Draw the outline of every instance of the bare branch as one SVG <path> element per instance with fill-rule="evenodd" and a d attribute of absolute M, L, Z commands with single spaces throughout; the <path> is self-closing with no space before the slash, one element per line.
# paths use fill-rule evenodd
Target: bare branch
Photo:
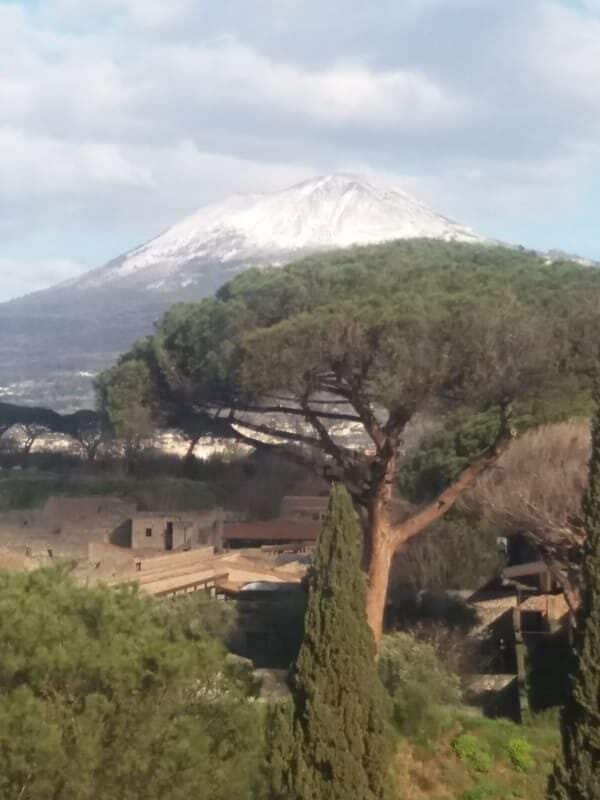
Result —
<path fill-rule="evenodd" d="M 276 452 L 291 461 L 309 469 L 315 470 L 315 464 L 314 459 L 302 454 L 300 448 L 296 449 L 273 443 L 269 443 L 243 433 L 234 427 L 231 427 L 231 433 L 238 442 L 245 444 L 258 450 L 269 452 Z"/>
<path fill-rule="evenodd" d="M 304 435 L 300 433 L 287 431 L 267 425 L 259 424 L 246 420 L 241 420 L 234 416 L 229 419 L 231 424 L 237 426 L 274 438 L 280 439 L 293 442 L 311 447 L 322 449 L 322 442 L 318 439 Z"/>
<path fill-rule="evenodd" d="M 348 448 L 342 446 L 335 442 L 330 433 L 320 418 L 321 415 L 316 412 L 309 406 L 308 392 L 300 401 L 306 420 L 318 434 L 321 448 L 332 457 L 339 467 L 348 478 L 352 476 L 359 462 L 358 456 Z"/>
<path fill-rule="evenodd" d="M 272 406 L 240 404 L 236 404 L 235 409 L 240 412 L 257 413 L 268 413 L 297 416 L 304 416 L 304 412 L 302 408 L 297 408 L 286 406 L 280 406 L 278 405 Z M 321 418 L 330 420 L 339 421 L 361 422 L 361 418 L 357 415 L 340 412 L 315 411 Z M 311 400 L 311 404 L 319 402 Z"/>

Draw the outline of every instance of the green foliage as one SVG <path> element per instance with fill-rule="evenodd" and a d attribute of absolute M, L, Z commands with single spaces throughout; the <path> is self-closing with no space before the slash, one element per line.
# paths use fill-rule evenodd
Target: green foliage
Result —
<path fill-rule="evenodd" d="M 297 756 L 297 743 L 295 739 L 294 724 L 294 710 L 291 702 L 286 701 L 277 703 L 268 708 L 266 745 L 267 751 L 267 767 L 266 772 L 269 794 L 269 798 L 273 800 L 285 800 L 296 797 L 296 790 L 293 783 L 295 777 L 293 769 L 294 760 Z"/>
<path fill-rule="evenodd" d="M 280 785 L 292 789 L 281 797 L 303 800 L 346 800 L 350 796 L 370 800 L 385 797 L 389 788 L 391 747 L 387 726 L 387 707 L 384 690 L 378 677 L 375 661 L 375 646 L 365 613 L 365 580 L 360 568 L 360 533 L 351 501 L 345 489 L 337 485 L 333 490 L 328 511 L 319 540 L 314 567 L 310 576 L 304 639 L 297 662 L 292 691 L 294 700 L 294 746 L 290 753 L 287 775 Z"/>
<path fill-rule="evenodd" d="M 600 380 L 597 379 L 595 393 L 596 411 L 592 427 L 592 451 L 589 470 L 589 485 L 582 503 L 584 522 L 587 537 L 584 552 L 582 597 L 579 612 L 575 648 L 576 656 L 571 688 L 561 718 L 563 757 L 557 764 L 549 783 L 548 797 L 552 800 L 598 800 L 600 796 Z"/>
<path fill-rule="evenodd" d="M 453 481 L 470 462 L 492 444 L 498 432 L 498 418 L 493 408 L 479 413 L 472 409 L 462 408 L 445 417 L 443 428 L 433 433 L 420 442 L 418 449 L 399 469 L 398 486 L 400 493 L 410 501 L 420 503 L 436 496 Z M 543 393 L 535 392 L 521 397 L 513 404 L 511 421 L 518 433 L 542 425 L 590 415 L 592 406 L 585 375 L 562 375 L 556 377 L 553 385 L 544 387 Z"/>
<path fill-rule="evenodd" d="M 474 457 L 484 451 L 494 440 L 498 432 L 498 416 L 492 411 L 484 413 L 470 413 L 461 410 L 461 413 L 449 417 L 442 430 L 436 432 L 419 443 L 418 451 L 401 466 L 398 476 L 398 486 L 401 494 L 413 502 L 421 502 L 435 497 L 458 476 Z"/>
<path fill-rule="evenodd" d="M 153 336 L 137 344 L 120 362 L 107 386 L 129 385 L 127 367 L 136 372 L 144 364 L 143 393 L 149 376 L 148 400 L 143 406 L 156 408 L 163 423 L 240 440 L 261 450 L 276 448 L 321 471 L 324 465 L 367 504 L 380 495 L 399 457 L 403 432 L 418 413 L 432 410 L 439 416 L 450 409 L 483 413 L 482 427 L 461 438 L 459 451 L 448 466 L 445 460 L 424 467 L 438 469 L 437 484 L 442 485 L 489 445 L 490 424 L 497 434 L 507 434 L 507 412 L 512 401 L 551 389 L 569 379 L 577 391 L 586 392 L 592 357 L 591 341 L 599 319 L 600 275 L 572 264 L 549 264 L 530 252 L 438 242 L 412 241 L 316 256 L 280 269 L 248 270 L 225 286 L 215 298 L 174 307 L 160 321 Z M 375 445 L 375 455 L 345 448 L 329 429 L 340 416 L 358 424 Z M 383 616 L 385 570 L 376 570 L 370 591 L 382 601 L 370 616 L 374 629 L 379 630 Z M 382 529 L 389 522 L 387 506 L 378 525 L 373 524 L 370 533 L 381 547 Z M 495 409 L 498 419 L 491 423 L 489 409 Z M 344 410 L 334 410 L 339 400 Z"/>
<path fill-rule="evenodd" d="M 458 736 L 454 741 L 452 745 L 455 752 L 460 759 L 468 764 L 475 772 L 486 773 L 490 770 L 493 760 L 486 743 L 479 740 L 475 736 L 465 733 Z"/>
<path fill-rule="evenodd" d="M 459 800 L 486 800 L 489 798 L 493 798 L 497 796 L 498 788 L 496 784 L 486 782 L 484 783 L 480 783 L 464 792 L 460 795 Z"/>
<path fill-rule="evenodd" d="M 156 413 L 150 368 L 146 362 L 138 358 L 132 358 L 100 374 L 96 380 L 96 389 L 98 404 L 114 435 L 123 442 L 126 459 L 131 471 L 143 448 L 143 442 L 153 435 L 156 427 L 155 420 Z"/>
<path fill-rule="evenodd" d="M 531 744 L 524 738 L 516 737 L 509 740 L 507 747 L 507 751 L 511 762 L 515 768 L 523 772 L 529 772 L 535 765 L 535 761 L 533 757 Z"/>
<path fill-rule="evenodd" d="M 147 365 L 142 360 L 129 360 L 105 372 L 97 379 L 97 391 L 101 400 L 101 406 L 106 413 L 116 435 L 123 438 L 129 438 L 147 435 L 152 432 L 152 396 L 150 386 L 150 373 Z"/>
<path fill-rule="evenodd" d="M 418 741 L 424 741 L 437 737 L 452 722 L 452 715 L 448 713 L 448 707 L 459 705 L 461 694 L 458 677 L 449 671 L 440 660 L 432 646 L 421 642 L 406 633 L 398 633 L 384 637 L 380 646 L 378 662 L 379 675 L 392 701 L 394 722 L 401 733 Z"/>
<path fill-rule="evenodd" d="M 496 531 L 490 526 L 468 519 L 462 519 L 455 514 L 451 519 L 445 518 L 436 523 L 406 545 L 394 561 L 391 576 L 391 584 L 395 592 L 406 588 L 415 591 L 441 592 L 479 587 L 493 578 L 501 569 L 503 562 L 498 548 Z"/>
<path fill-rule="evenodd" d="M 29 800 L 137 800 L 199 798 L 256 798 L 260 789 L 261 737 L 262 723 L 255 705 L 247 701 L 247 685 L 236 665 L 230 663 L 221 647 L 197 621 L 144 597 L 132 589 L 87 589 L 76 586 L 63 570 L 40 570 L 25 574 L 0 573 L 0 638 L 3 647 L 0 662 L 0 797 L 17 797 Z"/>
<path fill-rule="evenodd" d="M 205 427 L 223 435 L 233 435 L 227 415 L 214 416 L 214 409 L 241 409 L 272 392 L 298 398 L 319 390 L 326 374 L 330 386 L 336 375 L 363 375 L 364 400 L 406 419 L 424 407 L 464 407 L 470 416 L 479 410 L 484 416 L 467 423 L 468 430 L 448 432 L 452 441 L 442 441 L 417 469 L 418 474 L 428 470 L 432 482 L 442 485 L 488 441 L 495 423 L 485 410 L 507 398 L 528 398 L 519 413 L 525 418 L 545 415 L 543 396 L 581 397 L 587 392 L 600 285 L 597 272 L 568 263 L 547 264 L 533 253 L 502 248 L 424 241 L 413 241 L 321 254 L 280 269 L 247 270 L 221 289 L 217 297 L 194 304 L 179 304 L 169 311 L 157 327 L 155 335 L 137 344 L 114 371 L 101 377 L 98 386 L 129 385 L 127 369 L 137 373 L 144 363 L 143 392 L 149 375 L 153 401 L 142 404 L 160 409 L 162 419 L 184 427 Z"/>
<path fill-rule="evenodd" d="M 154 611 L 157 621 L 167 629 L 173 629 L 183 631 L 187 639 L 196 640 L 211 638 L 222 643 L 226 642 L 236 622 L 236 611 L 232 604 L 220 602 L 216 602 L 206 594 L 201 592 L 178 596 L 175 603 L 172 599 L 166 599 L 156 604 Z M 226 658 L 230 660 L 230 654 Z"/>
<path fill-rule="evenodd" d="M 477 800 L 484 798 L 491 800 L 542 800 L 545 796 L 547 779 L 559 742 L 558 722 L 556 716 L 548 713 L 532 716 L 530 721 L 520 725 L 505 719 L 493 719 L 485 717 L 472 708 L 459 707 L 455 712 L 451 739 L 446 732 L 429 742 L 426 747 L 421 743 L 414 744 L 410 739 L 404 738 L 399 741 L 399 764 L 407 763 L 401 773 L 399 797 L 454 798 L 458 800 Z M 453 743 L 464 734 L 475 740 L 478 749 L 484 750 L 491 760 L 488 773 L 477 772 L 469 761 L 458 758 Z M 508 743 L 513 740 L 526 740 L 535 759 L 535 767 L 526 772 L 517 769 L 509 758 Z M 416 787 L 420 790 L 417 796 Z"/>

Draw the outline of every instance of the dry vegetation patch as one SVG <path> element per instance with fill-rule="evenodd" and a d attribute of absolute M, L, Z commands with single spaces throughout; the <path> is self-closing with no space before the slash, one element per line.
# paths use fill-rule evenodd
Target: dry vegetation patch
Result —
<path fill-rule="evenodd" d="M 474 488 L 461 499 L 461 509 L 473 512 L 495 527 L 498 532 L 506 535 L 523 534 L 535 545 L 561 587 L 572 608 L 577 604 L 580 567 L 584 534 L 580 513 L 582 497 L 587 485 L 590 450 L 590 426 L 587 420 L 573 420 L 556 424 L 543 426 L 525 434 L 514 442 L 495 468 L 481 476 Z"/>
<path fill-rule="evenodd" d="M 475 507 L 485 517 L 508 532 L 528 528 L 543 534 L 549 529 L 570 531 L 577 523 L 582 496 L 587 484 L 590 449 L 590 427 L 588 421 L 576 420 L 541 427 L 526 433 L 514 442 L 495 468 L 482 475 L 473 490 L 466 496 L 464 503 L 469 507 Z"/>

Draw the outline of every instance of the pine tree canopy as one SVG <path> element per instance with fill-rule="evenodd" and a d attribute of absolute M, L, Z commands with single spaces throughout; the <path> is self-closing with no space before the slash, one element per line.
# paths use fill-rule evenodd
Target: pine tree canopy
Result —
<path fill-rule="evenodd" d="M 376 639 L 381 637 L 390 566 L 394 555 L 407 541 L 451 509 L 460 494 L 499 458 L 513 436 L 515 406 L 553 388 L 560 395 L 587 393 L 600 307 L 600 272 L 568 263 L 550 264 L 535 254 L 509 248 L 426 241 L 409 241 L 321 254 L 284 267 L 244 272 L 219 290 L 217 297 L 173 307 L 158 324 L 153 335 L 135 345 L 112 370 L 98 379 L 108 418 L 123 418 L 118 406 L 132 375 L 146 375 L 148 385 L 137 387 L 147 409 L 155 411 L 159 422 L 197 436 L 202 431 L 241 442 L 258 450 L 274 449 L 317 472 L 342 482 L 367 513 L 365 566 L 368 576 L 367 614 Z M 461 471 L 447 470 L 450 485 L 415 516 L 396 525 L 391 513 L 391 488 L 396 478 L 403 441 L 423 412 L 442 415 L 455 410 L 491 412 L 483 438 L 454 461 Z M 344 433 L 350 424 L 365 447 L 352 447 Z"/>

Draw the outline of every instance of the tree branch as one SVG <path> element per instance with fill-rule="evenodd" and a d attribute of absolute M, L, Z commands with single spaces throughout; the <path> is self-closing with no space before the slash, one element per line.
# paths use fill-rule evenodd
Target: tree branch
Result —
<path fill-rule="evenodd" d="M 335 442 L 328 430 L 321 420 L 320 415 L 310 407 L 308 396 L 306 395 L 299 401 L 304 412 L 306 421 L 310 424 L 317 433 L 320 439 L 321 447 L 327 454 L 331 456 L 347 477 L 351 477 L 358 463 L 356 455 L 350 450 L 342 446 Z"/>
<path fill-rule="evenodd" d="M 316 464 L 314 460 L 303 455 L 300 450 L 294 450 L 283 445 L 265 442 L 262 440 L 246 435 L 232 426 L 231 432 L 235 439 L 240 442 L 259 450 L 272 452 L 276 452 L 291 461 L 309 469 L 315 470 Z"/>
<path fill-rule="evenodd" d="M 460 474 L 457 479 L 438 496 L 435 500 L 428 504 L 409 519 L 397 525 L 392 528 L 392 547 L 395 552 L 405 543 L 449 511 L 464 491 L 471 486 L 480 475 L 495 465 L 508 448 L 516 434 L 510 426 L 509 419 L 508 406 L 502 409 L 501 426 L 498 436 L 491 447 L 472 461 Z"/>
<path fill-rule="evenodd" d="M 235 416 L 230 419 L 230 424 L 243 427 L 256 433 L 264 434 L 271 437 L 299 443 L 311 447 L 322 449 L 322 442 L 318 439 L 294 432 L 287 431 L 269 426 L 235 418 Z"/>
<path fill-rule="evenodd" d="M 301 408 L 297 408 L 277 405 L 273 406 L 256 406 L 244 404 L 235 404 L 235 410 L 240 412 L 257 413 L 268 413 L 300 416 L 304 416 L 304 412 Z M 356 415 L 341 412 L 319 411 L 315 411 L 320 418 L 339 421 L 362 422 L 361 418 Z M 314 403 L 319 401 L 310 401 Z"/>

